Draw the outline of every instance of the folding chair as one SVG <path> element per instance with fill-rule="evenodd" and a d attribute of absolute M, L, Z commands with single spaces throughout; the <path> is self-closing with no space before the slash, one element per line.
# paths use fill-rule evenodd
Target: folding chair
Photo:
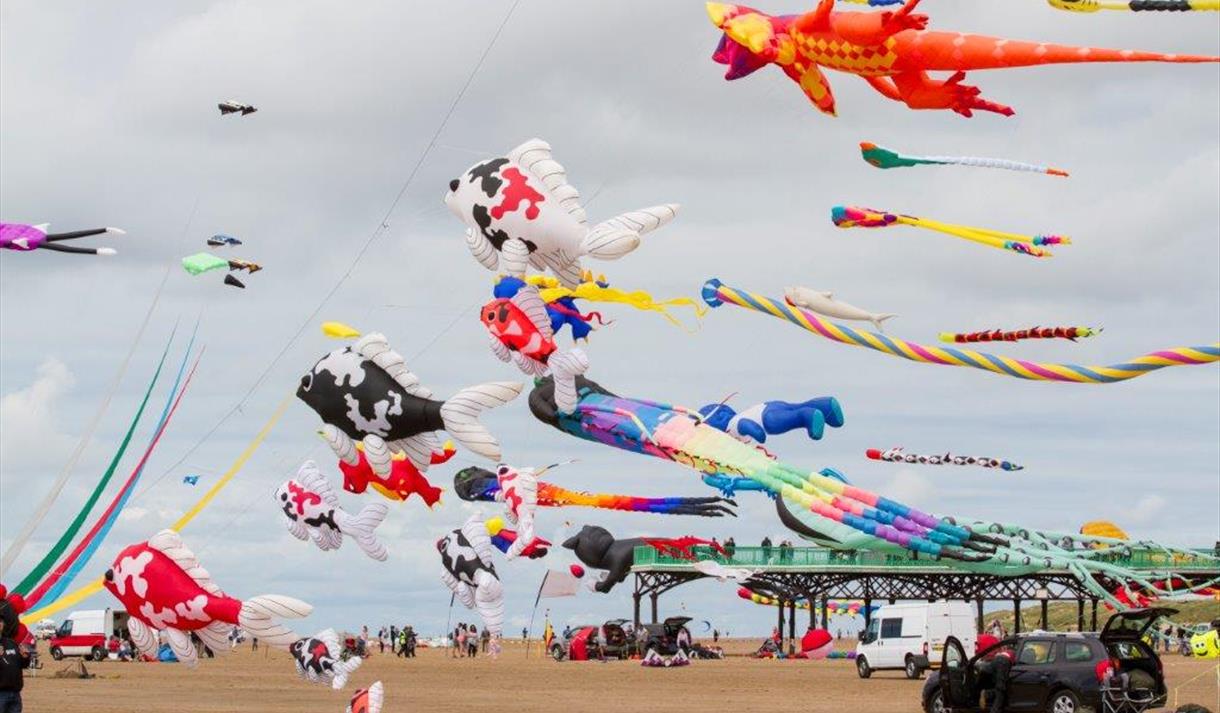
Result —
<path fill-rule="evenodd" d="M 1157 698 L 1156 692 L 1152 689 L 1140 686 L 1132 686 L 1129 674 L 1125 673 L 1107 675 L 1101 686 L 1102 700 L 1102 713 L 1143 713 L 1152 708 Z"/>

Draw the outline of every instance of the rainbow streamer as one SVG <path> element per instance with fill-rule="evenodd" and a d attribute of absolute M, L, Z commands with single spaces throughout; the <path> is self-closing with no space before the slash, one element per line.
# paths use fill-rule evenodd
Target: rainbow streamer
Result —
<path fill-rule="evenodd" d="M 1204 346 L 1180 347 L 1157 351 L 1111 365 L 1087 366 L 1064 363 L 1033 362 L 969 350 L 918 344 L 825 320 L 810 312 L 792 306 L 783 301 L 726 286 L 717 279 L 711 279 L 703 286 L 702 297 L 709 306 L 716 307 L 729 303 L 786 320 L 804 329 L 836 342 L 866 348 L 912 361 L 931 364 L 970 367 L 1020 379 L 1074 383 L 1105 384 L 1133 379 L 1166 367 L 1197 365 L 1220 361 L 1220 342 Z"/>
<path fill-rule="evenodd" d="M 834 206 L 831 213 L 832 222 L 839 228 L 881 228 L 896 225 L 904 225 L 923 228 L 950 235 L 991 247 L 1034 257 L 1051 257 L 1052 253 L 1044 249 L 1043 246 L 1072 244 L 1069 237 L 1058 235 L 1038 235 L 1030 236 L 988 229 L 944 223 L 938 221 L 855 206 Z"/>

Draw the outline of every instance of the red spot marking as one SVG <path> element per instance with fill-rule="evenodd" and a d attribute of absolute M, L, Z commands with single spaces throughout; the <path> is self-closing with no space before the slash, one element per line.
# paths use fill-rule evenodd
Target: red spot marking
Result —
<path fill-rule="evenodd" d="M 529 221 L 537 218 L 540 211 L 538 205 L 546 198 L 527 184 L 527 179 L 517 168 L 509 168 L 500 174 L 508 182 L 502 193 L 502 200 L 500 204 L 492 208 L 490 212 L 492 218 L 499 220 L 507 213 L 516 211 L 523 201 L 529 204 L 525 211 L 525 216 Z"/>
<path fill-rule="evenodd" d="M 322 500 L 318 494 L 308 490 L 294 482 L 289 482 L 290 497 L 299 515 L 305 515 L 305 506 L 321 504 Z"/>

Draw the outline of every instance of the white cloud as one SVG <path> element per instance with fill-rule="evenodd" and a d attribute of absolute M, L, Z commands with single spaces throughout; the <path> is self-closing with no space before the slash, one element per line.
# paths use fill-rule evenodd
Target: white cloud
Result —
<path fill-rule="evenodd" d="M 46 358 L 37 368 L 34 381 L 27 386 L 4 395 L 0 401 L 0 459 L 7 473 L 34 464 L 44 465 L 66 459 L 68 450 L 74 445 L 72 437 L 62 432 L 59 420 L 60 400 L 75 384 L 75 378 L 67 366 L 57 358 Z"/>
<path fill-rule="evenodd" d="M 1168 503 L 1167 499 L 1153 492 L 1142 496 L 1132 507 L 1127 516 L 1131 523 L 1144 525 L 1152 522 L 1163 514 Z"/>

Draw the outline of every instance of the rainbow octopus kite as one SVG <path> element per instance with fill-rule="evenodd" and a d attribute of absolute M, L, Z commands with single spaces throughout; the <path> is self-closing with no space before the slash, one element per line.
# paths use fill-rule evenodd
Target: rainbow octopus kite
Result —
<path fill-rule="evenodd" d="M 1072 244 L 1070 238 L 1057 235 L 1041 235 L 1029 236 L 973 227 L 943 223 L 938 221 L 855 206 L 834 206 L 831 213 L 832 222 L 839 228 L 883 228 L 895 225 L 904 225 L 923 228 L 965 239 L 987 246 L 1039 258 L 1053 256 L 1043 246 Z"/>
<path fill-rule="evenodd" d="M 869 348 L 889 355 L 923 363 L 974 368 L 1021 379 L 1073 383 L 1107 384 L 1139 377 L 1166 367 L 1206 364 L 1220 361 L 1220 342 L 1202 346 L 1172 348 L 1146 354 L 1120 363 L 1101 366 L 1086 366 L 1064 363 L 1026 361 L 976 351 L 919 344 L 825 320 L 810 312 L 762 295 L 727 286 L 717 279 L 711 279 L 703 286 L 703 299 L 714 308 L 729 303 L 786 320 L 804 329 L 836 342 Z"/>
<path fill-rule="evenodd" d="M 882 169 L 913 167 L 921 165 L 960 165 L 973 167 L 992 168 L 1026 172 L 1041 173 L 1054 176 L 1068 177 L 1068 173 L 1060 169 L 1003 159 L 966 156 L 955 157 L 951 156 L 913 156 L 901 154 L 869 142 L 861 142 L 860 146 L 863 159 L 872 166 Z"/>
<path fill-rule="evenodd" d="M 1089 590 L 1116 607 L 1124 606 L 1114 592 L 1136 591 L 1155 597 L 1215 586 L 1217 581 L 1184 580 L 1170 572 L 1142 573 L 1106 560 L 1130 552 L 1131 543 L 1075 534 L 1027 530 L 1019 526 L 935 516 L 850 484 L 841 474 L 829 469 L 816 473 L 786 463 L 705 423 L 696 412 L 678 406 L 617 396 L 584 377 L 578 379 L 579 404 L 567 413 L 555 406 L 553 385 L 549 379 L 538 379 L 528 401 L 535 417 L 551 426 L 582 439 L 681 463 L 699 472 L 705 481 L 730 496 L 735 490 L 760 490 L 774 497 L 783 524 L 820 545 L 835 548 L 920 553 L 967 570 L 1012 575 L 1055 569 L 1070 571 Z M 1215 562 L 1215 557 L 1144 542 L 1136 546 L 1168 554 L 1173 561 Z"/>
<path fill-rule="evenodd" d="M 1010 116 L 1015 112 L 1010 107 L 981 98 L 979 88 L 963 84 L 967 71 L 1068 63 L 1103 62 L 1160 62 L 1189 63 L 1218 62 L 1220 58 L 1065 46 L 949 32 L 926 31 L 929 17 L 913 12 L 920 0 L 908 0 L 896 11 L 868 12 L 835 12 L 835 0 L 821 0 L 814 11 L 801 15 L 771 16 L 746 6 L 707 2 L 708 18 L 724 33 L 712 59 L 727 66 L 726 80 L 742 78 L 771 63 L 780 66 L 821 112 L 836 115 L 835 101 L 823 67 L 858 75 L 884 96 L 905 103 L 911 109 L 951 110 L 969 118 L 976 109 Z M 950 71 L 955 73 L 943 81 L 930 77 L 928 71 Z"/>
<path fill-rule="evenodd" d="M 993 330 L 965 333 L 939 333 L 939 340 L 950 343 L 973 343 L 1002 341 L 1013 342 L 1031 339 L 1052 339 L 1057 338 L 1066 339 L 1073 342 L 1080 338 L 1095 336 L 1101 332 L 1103 328 L 1075 327 L 1036 327 L 1032 328 L 1009 331 Z"/>
<path fill-rule="evenodd" d="M 60 233 L 47 233 L 49 224 L 32 225 L 17 223 L 0 223 L 0 249 L 19 251 L 33 251 L 39 249 L 68 253 L 107 256 L 116 255 L 116 250 L 109 248 L 83 248 L 57 244 L 60 242 L 107 233 L 123 235 L 125 231 L 112 227 L 90 229 Z"/>

